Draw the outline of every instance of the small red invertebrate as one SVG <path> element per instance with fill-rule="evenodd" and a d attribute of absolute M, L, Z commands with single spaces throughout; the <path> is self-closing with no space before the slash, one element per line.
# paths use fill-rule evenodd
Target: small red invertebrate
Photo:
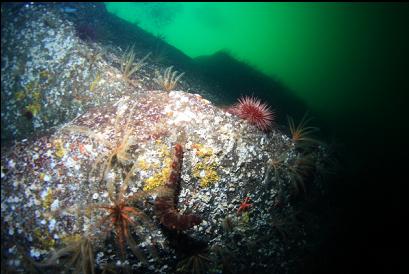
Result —
<path fill-rule="evenodd" d="M 84 145 L 81 143 L 79 145 L 79 149 L 82 155 L 83 154 L 88 154 L 86 150 Z"/>
<path fill-rule="evenodd" d="M 238 214 L 242 212 L 249 210 L 247 209 L 252 205 L 249 203 L 250 197 L 245 197 L 245 198 L 241 204 L 240 205 L 237 211 L 237 215 Z"/>

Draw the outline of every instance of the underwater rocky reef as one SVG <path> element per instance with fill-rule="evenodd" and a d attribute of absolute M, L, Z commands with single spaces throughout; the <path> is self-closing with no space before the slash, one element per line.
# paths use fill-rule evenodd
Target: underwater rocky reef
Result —
<path fill-rule="evenodd" d="M 250 105 L 240 109 L 240 102 L 228 110 L 212 103 L 212 85 L 203 86 L 202 81 L 165 62 L 141 42 L 129 41 L 127 47 L 99 42 L 98 38 L 105 30 L 92 28 L 98 23 L 83 25 L 81 18 L 91 16 L 85 12 L 99 12 L 97 21 L 109 16 L 99 4 L 29 4 L 14 6 L 2 6 L 2 72 L 1 233 L 2 272 L 54 273 L 61 271 L 68 273 L 294 273 L 308 261 L 308 255 L 325 235 L 326 228 L 311 208 L 315 201 L 325 197 L 324 176 L 327 170 L 328 150 L 324 144 L 309 137 L 314 130 L 305 118 L 298 124 L 289 118 L 289 130 L 272 123 L 274 116 L 267 106 L 253 98 L 240 99 Z"/>

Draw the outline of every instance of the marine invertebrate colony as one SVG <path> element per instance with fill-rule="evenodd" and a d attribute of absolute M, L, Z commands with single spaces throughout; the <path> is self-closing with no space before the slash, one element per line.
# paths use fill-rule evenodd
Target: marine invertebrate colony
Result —
<path fill-rule="evenodd" d="M 307 125 L 311 120 L 312 119 L 308 117 L 308 111 L 303 117 L 297 126 L 295 124 L 294 119 L 290 116 L 287 117 L 288 122 L 290 130 L 292 140 L 297 143 L 302 143 L 300 142 L 309 143 L 319 143 L 319 141 L 311 137 L 308 136 L 313 133 L 314 133 L 319 130 L 317 127 L 307 126 Z"/>
<path fill-rule="evenodd" d="M 267 104 L 263 103 L 258 99 L 254 97 L 245 96 L 240 98 L 238 103 L 229 111 L 237 115 L 241 118 L 246 120 L 260 129 L 266 131 L 271 127 L 273 122 L 275 118 L 275 113 L 270 108 Z"/>
<path fill-rule="evenodd" d="M 114 198 L 110 192 L 111 204 L 96 205 L 95 208 L 105 209 L 109 213 L 100 220 L 99 225 L 103 225 L 108 227 L 107 232 L 114 231 L 116 235 L 117 244 L 118 244 L 122 258 L 125 259 L 125 244 L 127 243 L 135 256 L 144 263 L 146 260 L 144 256 L 137 246 L 137 242 L 133 239 L 130 227 L 137 227 L 141 223 L 145 225 L 149 225 L 147 216 L 140 210 L 130 205 L 129 201 L 133 200 L 134 197 L 129 197 L 125 200 L 124 193 L 124 188 L 122 188 L 119 194 Z"/>
<path fill-rule="evenodd" d="M 151 53 L 149 53 L 146 55 L 141 59 L 135 63 L 135 53 L 133 45 L 132 47 L 127 49 L 123 55 L 121 61 L 121 71 L 123 75 L 126 80 L 129 80 L 132 75 L 148 63 L 143 62 L 149 57 Z"/>
<path fill-rule="evenodd" d="M 237 215 L 238 215 L 242 212 L 249 210 L 247 209 L 252 205 L 249 203 L 250 197 L 245 197 L 245 199 L 241 203 L 237 211 Z"/>
<path fill-rule="evenodd" d="M 95 274 L 95 266 L 93 249 L 92 240 L 84 236 L 76 235 L 79 237 L 74 237 L 74 239 L 64 247 L 61 248 L 53 252 L 51 257 L 41 264 L 35 263 L 35 265 L 42 268 L 60 264 L 67 270 L 74 266 L 73 273 Z"/>
<path fill-rule="evenodd" d="M 173 66 L 169 66 L 171 67 L 166 68 L 163 75 L 162 75 L 157 71 L 155 71 L 155 77 L 157 77 L 153 80 L 160 85 L 164 90 L 168 92 L 172 90 L 176 85 L 177 83 L 184 74 L 184 72 L 177 75 L 178 71 L 172 71 Z"/>
<path fill-rule="evenodd" d="M 159 194 L 155 201 L 154 207 L 156 216 L 158 216 L 160 223 L 166 227 L 173 230 L 185 230 L 190 228 L 200 223 L 202 219 L 198 216 L 193 214 L 180 214 L 177 210 L 176 205 L 179 189 L 180 191 L 180 183 L 181 171 L 183 156 L 183 147 L 179 144 L 175 144 L 175 151 L 173 161 L 171 167 L 172 167 L 172 171 L 167 182 L 164 187 L 164 191 Z"/>
<path fill-rule="evenodd" d="M 205 249 L 196 253 L 186 257 L 186 258 L 179 262 L 177 269 L 177 272 L 186 273 L 191 273 L 195 274 L 208 273 L 209 268 L 212 261 L 209 256 L 207 251 L 209 250 Z"/>

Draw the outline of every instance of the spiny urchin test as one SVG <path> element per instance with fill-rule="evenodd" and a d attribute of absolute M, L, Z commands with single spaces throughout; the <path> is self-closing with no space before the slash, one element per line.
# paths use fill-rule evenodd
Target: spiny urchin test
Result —
<path fill-rule="evenodd" d="M 241 118 L 246 120 L 253 124 L 263 131 L 267 131 L 271 127 L 273 122 L 275 118 L 275 112 L 271 110 L 267 104 L 263 103 L 258 99 L 254 97 L 245 96 L 238 99 L 238 103 L 235 104 L 231 111 L 232 113 L 237 115 Z"/>

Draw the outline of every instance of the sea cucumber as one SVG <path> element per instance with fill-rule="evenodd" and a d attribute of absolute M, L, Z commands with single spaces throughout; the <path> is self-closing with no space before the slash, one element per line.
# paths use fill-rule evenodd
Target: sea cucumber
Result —
<path fill-rule="evenodd" d="M 168 228 L 172 230 L 186 230 L 200 223 L 202 220 L 199 216 L 192 214 L 180 214 L 177 209 L 177 204 L 178 196 L 180 191 L 180 187 L 181 171 L 183 159 L 183 150 L 182 145 L 176 144 L 174 149 L 175 149 L 172 165 L 172 170 L 168 180 L 164 186 L 164 190 L 159 194 L 155 200 L 154 207 L 155 213 L 159 220 L 161 224 Z"/>

